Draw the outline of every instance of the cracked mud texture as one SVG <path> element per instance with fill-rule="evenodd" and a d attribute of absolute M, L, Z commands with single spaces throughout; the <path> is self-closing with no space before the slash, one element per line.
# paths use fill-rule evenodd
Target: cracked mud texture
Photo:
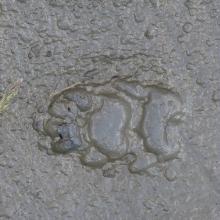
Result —
<path fill-rule="evenodd" d="M 220 152 L 219 148 L 220 112 L 220 2 L 215 0 L 54 0 L 0 0 L 0 93 L 18 80 L 23 79 L 19 94 L 7 111 L 0 116 L 0 219 L 13 219 L 17 220 L 30 219 L 80 219 L 173 220 L 218 220 L 220 215 Z M 177 110 L 184 113 L 184 121 L 175 127 L 176 120 L 171 121 L 164 134 L 163 118 L 168 119 L 165 111 L 173 113 L 172 109 L 163 107 L 171 95 L 164 96 L 153 92 L 143 85 L 147 82 L 157 82 L 160 87 L 164 85 L 169 86 L 169 90 L 178 92 L 182 102 L 175 101 Z M 143 109 L 146 114 L 139 129 L 133 130 L 127 119 L 127 107 L 132 109 L 132 103 L 141 103 L 143 96 L 148 103 Z M 83 127 L 83 118 L 89 111 L 103 102 L 103 107 L 87 119 L 88 129 L 78 129 L 73 122 L 74 114 L 81 113 L 77 123 Z M 171 152 L 177 145 L 180 134 L 181 146 L 175 159 L 163 160 L 158 157 L 165 151 Z M 121 137 L 102 139 L 106 129 L 114 136 L 116 130 L 130 132 L 126 140 Z M 126 80 L 114 87 L 112 82 L 117 82 L 116 75 L 118 80 L 129 76 L 140 85 L 137 94 L 134 88 L 136 84 L 129 85 Z M 57 148 L 63 152 L 63 140 L 71 152 L 64 154 L 49 154 L 45 150 Z M 82 154 L 80 148 L 86 140 L 97 146 L 87 148 L 88 154 Z M 128 142 L 132 154 L 124 155 L 123 140 Z M 149 176 L 139 168 L 157 163 L 149 169 Z M 131 109 L 131 115 L 135 116 L 134 123 L 138 123 L 138 118 L 141 114 Z M 91 100 L 86 98 L 88 87 L 83 85 L 91 85 Z M 81 85 L 79 90 L 72 95 L 72 86 Z M 101 82 L 109 82 L 107 86 L 92 86 Z M 110 117 L 114 127 L 105 127 Z M 109 93 L 115 89 L 121 98 Z M 51 101 L 56 108 L 48 112 Z M 37 118 L 34 128 L 40 128 L 38 133 L 33 127 L 33 120 Z M 119 119 L 115 120 L 112 115 L 113 110 Z M 89 137 L 80 136 L 81 132 L 85 132 Z M 52 102 L 53 94 L 57 94 L 55 102 Z M 131 136 L 140 132 L 136 140 Z M 63 106 L 61 100 L 66 100 L 67 105 Z M 151 92 L 155 98 L 148 99 Z M 66 94 L 61 93 L 71 87 Z M 102 94 L 105 88 L 108 95 Z M 138 170 L 140 175 L 131 172 Z M 150 140 L 155 143 L 149 147 Z M 96 132 L 103 128 L 103 133 Z M 136 163 L 128 164 L 135 159 Z M 144 133 L 150 133 L 147 138 Z"/>

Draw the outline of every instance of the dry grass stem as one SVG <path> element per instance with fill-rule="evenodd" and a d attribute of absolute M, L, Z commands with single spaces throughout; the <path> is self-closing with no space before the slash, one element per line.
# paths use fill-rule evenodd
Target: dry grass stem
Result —
<path fill-rule="evenodd" d="M 19 81 L 16 81 L 13 85 L 6 89 L 6 90 L 2 96 L 2 98 L 0 100 L 0 114 L 4 112 L 8 107 L 12 101 L 15 96 L 17 95 L 18 91 L 19 88 L 21 83 L 22 83 L 22 80 L 17 80 Z"/>

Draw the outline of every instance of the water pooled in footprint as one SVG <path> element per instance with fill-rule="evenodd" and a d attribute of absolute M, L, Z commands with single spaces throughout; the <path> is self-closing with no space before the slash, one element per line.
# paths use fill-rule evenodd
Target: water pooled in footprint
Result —
<path fill-rule="evenodd" d="M 109 163 L 114 163 L 118 161 L 125 162 L 126 155 L 133 155 L 134 159 L 126 163 L 132 173 L 137 173 L 141 174 L 156 164 L 162 161 L 171 160 L 176 158 L 178 154 L 180 146 L 179 142 L 180 138 L 179 131 L 179 117 L 182 113 L 182 104 L 179 95 L 168 87 L 155 83 L 142 82 L 135 79 L 115 78 L 110 81 L 95 84 L 91 83 L 80 83 L 67 88 L 53 96 L 48 108 L 48 113 L 49 117 L 43 122 L 44 126 L 40 132 L 51 138 L 51 150 L 55 153 L 64 153 L 77 152 L 83 165 L 95 168 L 100 168 Z"/>

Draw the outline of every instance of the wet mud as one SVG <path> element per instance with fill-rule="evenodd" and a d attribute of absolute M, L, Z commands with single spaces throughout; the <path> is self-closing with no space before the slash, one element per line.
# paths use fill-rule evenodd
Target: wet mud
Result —
<path fill-rule="evenodd" d="M 179 132 L 179 127 L 184 117 L 183 106 L 180 95 L 167 85 L 161 85 L 155 82 L 141 82 L 131 77 L 114 77 L 112 80 L 95 83 L 78 83 L 68 87 L 57 93 L 52 95 L 47 111 L 48 117 L 42 121 L 36 116 L 32 125 L 41 124 L 41 127 L 34 127 L 36 131 L 51 138 L 51 142 L 47 152 L 57 154 L 77 153 L 82 164 L 95 168 L 102 168 L 105 164 L 117 161 L 122 161 L 131 154 L 133 158 L 127 165 L 130 172 L 139 174 L 148 173 L 148 169 L 160 163 L 176 159 L 181 148 L 181 136 Z"/>
<path fill-rule="evenodd" d="M 106 220 L 219 220 L 220 212 L 220 134 L 220 37 L 220 0 L 0 0 L 0 103 L 10 87 L 22 81 L 16 94 L 0 116 L 0 220 L 55 220 L 59 219 Z"/>

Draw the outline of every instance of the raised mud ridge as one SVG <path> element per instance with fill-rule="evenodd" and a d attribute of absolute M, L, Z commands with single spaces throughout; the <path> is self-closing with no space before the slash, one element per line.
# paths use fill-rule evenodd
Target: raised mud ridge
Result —
<path fill-rule="evenodd" d="M 109 81 L 98 83 L 79 83 L 65 89 L 52 97 L 48 109 L 49 117 L 42 124 L 42 128 L 37 128 L 38 131 L 51 138 L 51 145 L 50 150 L 55 153 L 64 154 L 72 152 L 77 152 L 83 165 L 85 165 L 96 168 L 104 166 L 107 162 L 126 161 L 130 172 L 135 173 L 141 173 L 145 172 L 157 163 L 175 159 L 179 153 L 180 147 L 179 122 L 181 122 L 182 110 L 182 105 L 180 95 L 167 86 L 154 82 L 143 82 L 130 78 L 120 78 L 116 77 Z"/>

